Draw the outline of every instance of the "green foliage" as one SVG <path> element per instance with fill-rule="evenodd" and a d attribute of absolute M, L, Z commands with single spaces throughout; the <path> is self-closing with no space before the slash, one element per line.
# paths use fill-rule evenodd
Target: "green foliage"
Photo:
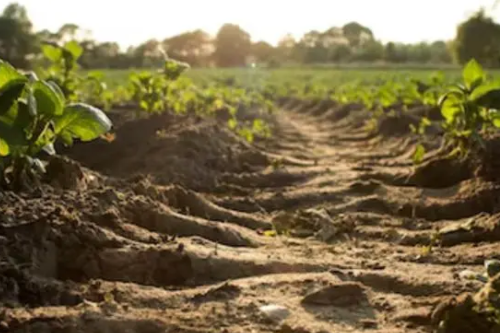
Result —
<path fill-rule="evenodd" d="M 464 67 L 463 74 L 464 85 L 459 84 L 452 86 L 448 90 L 441 98 L 439 103 L 443 117 L 445 118 L 444 127 L 447 133 L 447 138 L 456 145 L 457 149 L 462 153 L 466 153 L 473 144 L 483 145 L 482 134 L 489 129 L 500 127 L 500 113 L 497 108 L 500 108 L 500 82 L 488 81 L 482 67 L 473 59 Z"/>
<path fill-rule="evenodd" d="M 188 64 L 167 58 L 166 57 L 163 69 L 156 73 L 149 72 L 135 73 L 131 74 L 130 78 L 133 100 L 138 103 L 141 109 L 149 113 L 155 113 L 165 111 L 169 94 L 171 88 L 171 84 L 180 77 L 181 74 L 189 68 Z"/>
<path fill-rule="evenodd" d="M 77 60 L 81 57 L 83 50 L 81 46 L 77 42 L 73 41 L 68 42 L 63 45 L 62 46 L 56 43 L 46 41 L 42 46 L 42 51 L 46 59 L 50 61 L 50 66 L 46 74 L 47 80 L 55 82 L 61 88 L 64 95 L 69 101 L 75 101 L 77 97 L 76 89 L 79 83 L 79 79 L 76 73 L 78 66 Z"/>
<path fill-rule="evenodd" d="M 74 139 L 85 141 L 91 141 L 111 130 L 111 122 L 102 111 L 87 104 L 79 103 L 70 103 L 56 84 L 38 79 L 34 74 L 23 75 L 6 62 L 0 61 L 0 73 L 3 73 L 0 83 L 0 145 L 1 183 L 8 186 L 19 187 L 27 186 L 37 178 L 43 170 L 43 163 L 36 157 L 43 151 L 49 154 L 55 154 L 54 146 L 55 140 L 60 140 L 67 145 L 71 145 Z"/>

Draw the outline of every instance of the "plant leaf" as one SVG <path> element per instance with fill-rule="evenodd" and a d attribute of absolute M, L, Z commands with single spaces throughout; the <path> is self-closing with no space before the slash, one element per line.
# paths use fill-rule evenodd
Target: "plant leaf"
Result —
<path fill-rule="evenodd" d="M 62 58 L 62 49 L 54 43 L 48 43 L 46 42 L 42 44 L 41 48 L 43 53 L 46 58 L 55 63 L 60 61 Z"/>
<path fill-rule="evenodd" d="M 45 115 L 52 116 L 58 116 L 63 114 L 64 101 L 59 94 L 53 87 L 52 85 L 47 82 L 43 81 L 38 81 L 33 84 L 33 94 L 36 100 L 37 104 L 38 112 Z"/>
<path fill-rule="evenodd" d="M 463 71 L 463 76 L 464 82 L 469 91 L 473 91 L 477 87 L 484 81 L 485 75 L 482 67 L 475 59 L 471 59 L 466 65 Z"/>
<path fill-rule="evenodd" d="M 448 123 L 452 122 L 456 115 L 463 111 L 463 109 L 461 101 L 455 94 L 447 94 L 447 97 L 440 103 L 441 109 L 441 113 Z"/>
<path fill-rule="evenodd" d="M 417 145 L 415 151 L 413 155 L 413 160 L 414 164 L 420 164 L 423 160 L 426 151 L 424 146 L 422 144 L 418 144 L 420 145 Z"/>
<path fill-rule="evenodd" d="M 103 111 L 89 105 L 82 103 L 75 103 L 67 106 L 64 110 L 62 116 L 57 117 L 54 122 L 56 135 L 60 136 L 65 141 L 69 141 L 69 137 L 73 138 L 74 137 L 84 141 L 90 141 L 97 138 L 111 129 L 112 124 Z"/>
<path fill-rule="evenodd" d="M 9 146 L 6 141 L 1 138 L 0 139 L 0 156 L 8 156 L 10 152 Z"/>
<path fill-rule="evenodd" d="M 13 106 L 22 94 L 25 88 L 27 80 L 23 79 L 14 79 L 3 85 L 0 89 L 0 115 L 7 113 Z"/>
<path fill-rule="evenodd" d="M 13 67 L 8 63 L 4 61 L 0 60 L 0 89 L 2 88 L 8 83 L 14 80 L 23 80 L 26 82 L 28 79 L 20 73 Z"/>
<path fill-rule="evenodd" d="M 487 91 L 478 97 L 475 97 L 475 100 L 473 100 L 478 106 L 490 109 L 500 109 L 500 87 L 498 88 Z M 472 96 L 471 94 L 471 98 L 472 100 Z"/>
<path fill-rule="evenodd" d="M 64 49 L 66 49 L 73 57 L 73 58 L 75 61 L 79 59 L 83 52 L 83 48 L 80 46 L 78 42 L 74 41 L 70 41 L 64 45 Z"/>

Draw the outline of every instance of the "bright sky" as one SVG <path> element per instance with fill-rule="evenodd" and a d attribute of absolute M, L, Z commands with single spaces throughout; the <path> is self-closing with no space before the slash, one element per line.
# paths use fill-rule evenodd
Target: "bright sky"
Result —
<path fill-rule="evenodd" d="M 455 33 L 456 25 L 482 6 L 490 10 L 495 0 L 345 0 L 254 0 L 248 1 L 234 0 L 86 0 L 16 0 L 27 7 L 29 15 L 37 30 L 46 29 L 54 31 L 65 23 L 74 23 L 85 29 L 91 29 L 94 38 L 100 41 L 117 41 L 123 47 L 138 44 L 150 38 L 162 39 L 189 30 L 201 28 L 213 35 L 223 23 L 236 23 L 251 34 L 253 40 L 265 40 L 274 44 L 288 32 L 297 37 L 310 30 L 324 30 L 332 26 L 340 26 L 350 21 L 356 21 L 372 29 L 377 39 L 384 41 L 410 42 L 431 41 L 438 39 L 452 39 Z M 492 14 L 495 18 L 500 18 L 500 5 Z M 0 0 L 0 9 L 12 1 Z"/>

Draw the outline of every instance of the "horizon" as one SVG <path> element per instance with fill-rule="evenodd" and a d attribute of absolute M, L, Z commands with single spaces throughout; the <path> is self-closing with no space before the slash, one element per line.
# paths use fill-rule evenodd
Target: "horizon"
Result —
<path fill-rule="evenodd" d="M 492 10 L 495 0 L 459 0 L 451 4 L 429 0 L 423 0 L 418 3 L 405 3 L 395 0 L 381 0 L 376 3 L 365 0 L 355 0 L 337 7 L 325 0 L 309 0 L 305 8 L 302 2 L 282 4 L 275 2 L 254 0 L 249 8 L 244 8 L 241 1 L 215 0 L 209 3 L 199 0 L 186 0 L 169 5 L 156 0 L 142 0 L 140 8 L 132 2 L 120 4 L 93 0 L 89 0 L 85 3 L 68 0 L 21 0 L 17 2 L 25 7 L 36 31 L 44 30 L 57 31 L 64 23 L 74 23 L 82 29 L 91 31 L 93 38 L 100 42 L 117 42 L 122 49 L 153 39 L 161 40 L 188 31 L 201 29 L 213 36 L 224 23 L 237 24 L 251 35 L 253 41 L 263 40 L 274 45 L 289 32 L 298 40 L 304 33 L 313 30 L 323 31 L 333 26 L 339 27 L 351 21 L 355 21 L 371 29 L 376 39 L 385 42 L 414 43 L 453 39 L 457 25 L 483 6 L 495 20 L 499 10 Z M 0 6 L 5 7 L 13 1 L 0 0 Z M 117 7 L 118 17 L 110 15 Z M 172 18 L 168 17 L 169 9 L 175 13 Z M 386 15 L 376 15 L 377 11 Z M 55 7 L 58 11 L 53 13 Z"/>

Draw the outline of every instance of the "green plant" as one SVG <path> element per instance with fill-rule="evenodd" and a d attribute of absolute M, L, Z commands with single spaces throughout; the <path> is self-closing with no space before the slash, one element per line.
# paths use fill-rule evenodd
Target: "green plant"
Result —
<path fill-rule="evenodd" d="M 79 79 L 76 73 L 78 66 L 77 62 L 83 52 L 83 48 L 75 41 L 70 41 L 63 45 L 51 42 L 44 42 L 42 45 L 42 51 L 46 59 L 50 60 L 50 67 L 49 67 L 46 79 L 54 82 L 61 88 L 64 95 L 69 101 L 75 101 L 77 97 L 76 92 L 79 83 Z"/>
<path fill-rule="evenodd" d="M 463 70 L 463 84 L 457 84 L 452 87 L 440 98 L 439 103 L 442 115 L 445 119 L 443 126 L 446 132 L 446 139 L 453 144 L 455 148 L 454 152 L 461 154 L 466 154 L 473 145 L 478 145 L 484 147 L 482 135 L 492 128 L 500 128 L 500 113 L 498 109 L 500 106 L 500 83 L 495 81 L 488 81 L 485 73 L 482 68 L 475 60 L 471 60 Z"/>
<path fill-rule="evenodd" d="M 40 80 L 35 74 L 31 73 L 24 75 L 7 63 L 0 60 L 0 182 L 5 186 L 18 188 L 29 187 L 35 182 L 44 171 L 44 165 L 37 157 L 43 150 L 48 154 L 55 154 L 54 144 L 56 140 L 60 140 L 66 145 L 72 145 L 74 139 L 89 141 L 96 139 L 111 129 L 111 122 L 102 111 L 86 104 L 80 103 L 69 103 L 58 85 L 53 82 Z"/>
<path fill-rule="evenodd" d="M 168 58 L 166 58 L 163 69 L 155 73 L 151 72 L 133 73 L 130 78 L 133 100 L 138 103 L 140 108 L 148 113 L 156 113 L 164 111 L 166 108 L 168 97 L 171 93 L 170 88 L 171 83 L 178 79 L 181 74 L 189 68 L 188 64 Z"/>
<path fill-rule="evenodd" d="M 424 148 L 423 142 L 422 144 L 425 134 L 426 128 L 431 125 L 431 123 L 429 119 L 425 117 L 422 117 L 418 125 L 418 127 L 412 124 L 410 124 L 410 128 L 411 132 L 417 135 L 419 142 L 416 147 L 412 157 L 414 164 L 419 164 L 423 161 L 426 151 L 425 146 Z"/>

